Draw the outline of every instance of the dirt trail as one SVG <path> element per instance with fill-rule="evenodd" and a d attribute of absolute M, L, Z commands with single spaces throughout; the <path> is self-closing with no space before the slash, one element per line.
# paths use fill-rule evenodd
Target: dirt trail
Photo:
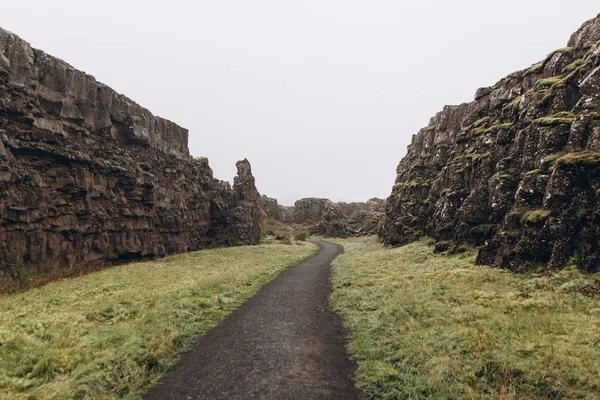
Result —
<path fill-rule="evenodd" d="M 191 350 L 143 397 L 147 400 L 184 399 L 359 399 L 359 394 L 353 384 L 354 365 L 348 358 L 345 349 L 345 332 L 340 319 L 330 308 L 328 300 L 331 290 L 330 280 L 331 262 L 343 251 L 340 246 L 317 240 L 320 249 L 316 255 L 281 273 L 279 277 L 264 286 L 259 292 L 226 318 L 222 323 L 197 340 Z"/>

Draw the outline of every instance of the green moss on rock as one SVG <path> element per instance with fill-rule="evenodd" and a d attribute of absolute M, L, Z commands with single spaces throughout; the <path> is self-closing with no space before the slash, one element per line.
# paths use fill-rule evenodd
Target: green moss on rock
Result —
<path fill-rule="evenodd" d="M 568 112 L 562 112 L 548 116 L 539 118 L 534 120 L 533 123 L 542 126 L 570 125 L 576 117 L 574 113 Z"/>
<path fill-rule="evenodd" d="M 581 166 L 596 166 L 600 165 L 600 151 L 585 150 L 585 151 L 569 153 L 557 159 L 557 165 L 574 166 L 576 165 Z"/>
<path fill-rule="evenodd" d="M 537 224 L 535 223 L 545 222 L 550 215 L 551 211 L 543 209 L 537 209 L 535 210 L 531 210 L 527 211 L 522 215 L 521 220 L 522 223 L 532 223 Z"/>

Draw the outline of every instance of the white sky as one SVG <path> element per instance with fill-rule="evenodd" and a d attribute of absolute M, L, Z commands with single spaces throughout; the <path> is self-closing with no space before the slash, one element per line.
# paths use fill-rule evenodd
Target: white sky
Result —
<path fill-rule="evenodd" d="M 395 169 L 412 137 L 442 106 L 470 101 L 478 87 L 491 85 L 507 74 L 541 60 L 552 50 L 565 46 L 572 32 L 600 11 L 600 0 L 513 0 L 493 1 L 470 0 L 405 2 L 388 0 L 277 0 L 147 1 L 0 0 L 0 25 L 47 52 L 92 75 L 155 113 L 190 129 L 189 148 L 193 156 L 207 156 L 217 178 L 230 181 L 235 174 L 235 160 L 249 158 L 259 191 L 289 205 L 300 197 L 326 197 L 336 201 L 359 201 L 388 195 L 395 179 Z"/>

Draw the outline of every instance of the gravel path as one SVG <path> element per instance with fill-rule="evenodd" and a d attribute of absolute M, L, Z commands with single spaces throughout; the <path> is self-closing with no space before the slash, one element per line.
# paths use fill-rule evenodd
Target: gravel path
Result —
<path fill-rule="evenodd" d="M 353 385 L 354 365 L 348 358 L 345 348 L 345 332 L 341 320 L 330 308 L 328 299 L 331 291 L 330 277 L 332 261 L 343 251 L 340 246 L 321 241 L 316 241 L 320 248 L 316 255 L 281 273 L 279 277 L 262 287 L 259 292 L 226 318 L 222 323 L 197 340 L 190 351 L 182 356 L 179 362 L 143 397 L 147 400 L 193 399 L 359 399 L 359 393 Z"/>

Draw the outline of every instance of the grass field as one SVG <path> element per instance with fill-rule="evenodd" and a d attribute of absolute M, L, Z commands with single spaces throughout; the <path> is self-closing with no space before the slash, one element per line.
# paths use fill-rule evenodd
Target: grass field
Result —
<path fill-rule="evenodd" d="M 188 348 L 193 338 L 208 330 L 283 269 L 316 252 L 316 245 L 308 243 L 294 246 L 273 244 L 257 246 L 207 250 L 169 257 L 158 261 L 120 266 L 82 277 L 57 282 L 23 293 L 0 298 L 0 399 L 87 399 L 138 398 L 145 388 L 174 363 L 181 352 Z"/>
<path fill-rule="evenodd" d="M 357 382 L 374 399 L 411 399 L 424 398 L 447 399 L 493 399 L 600 398 L 600 298 L 587 297 L 576 291 L 600 276 L 583 276 L 573 267 L 551 275 L 518 275 L 502 270 L 474 265 L 474 253 L 450 256 L 435 255 L 424 240 L 396 249 L 383 248 L 374 238 L 335 241 L 345 246 L 345 253 L 334 262 L 332 305 L 343 317 L 351 333 L 350 354 L 358 361 Z"/>

